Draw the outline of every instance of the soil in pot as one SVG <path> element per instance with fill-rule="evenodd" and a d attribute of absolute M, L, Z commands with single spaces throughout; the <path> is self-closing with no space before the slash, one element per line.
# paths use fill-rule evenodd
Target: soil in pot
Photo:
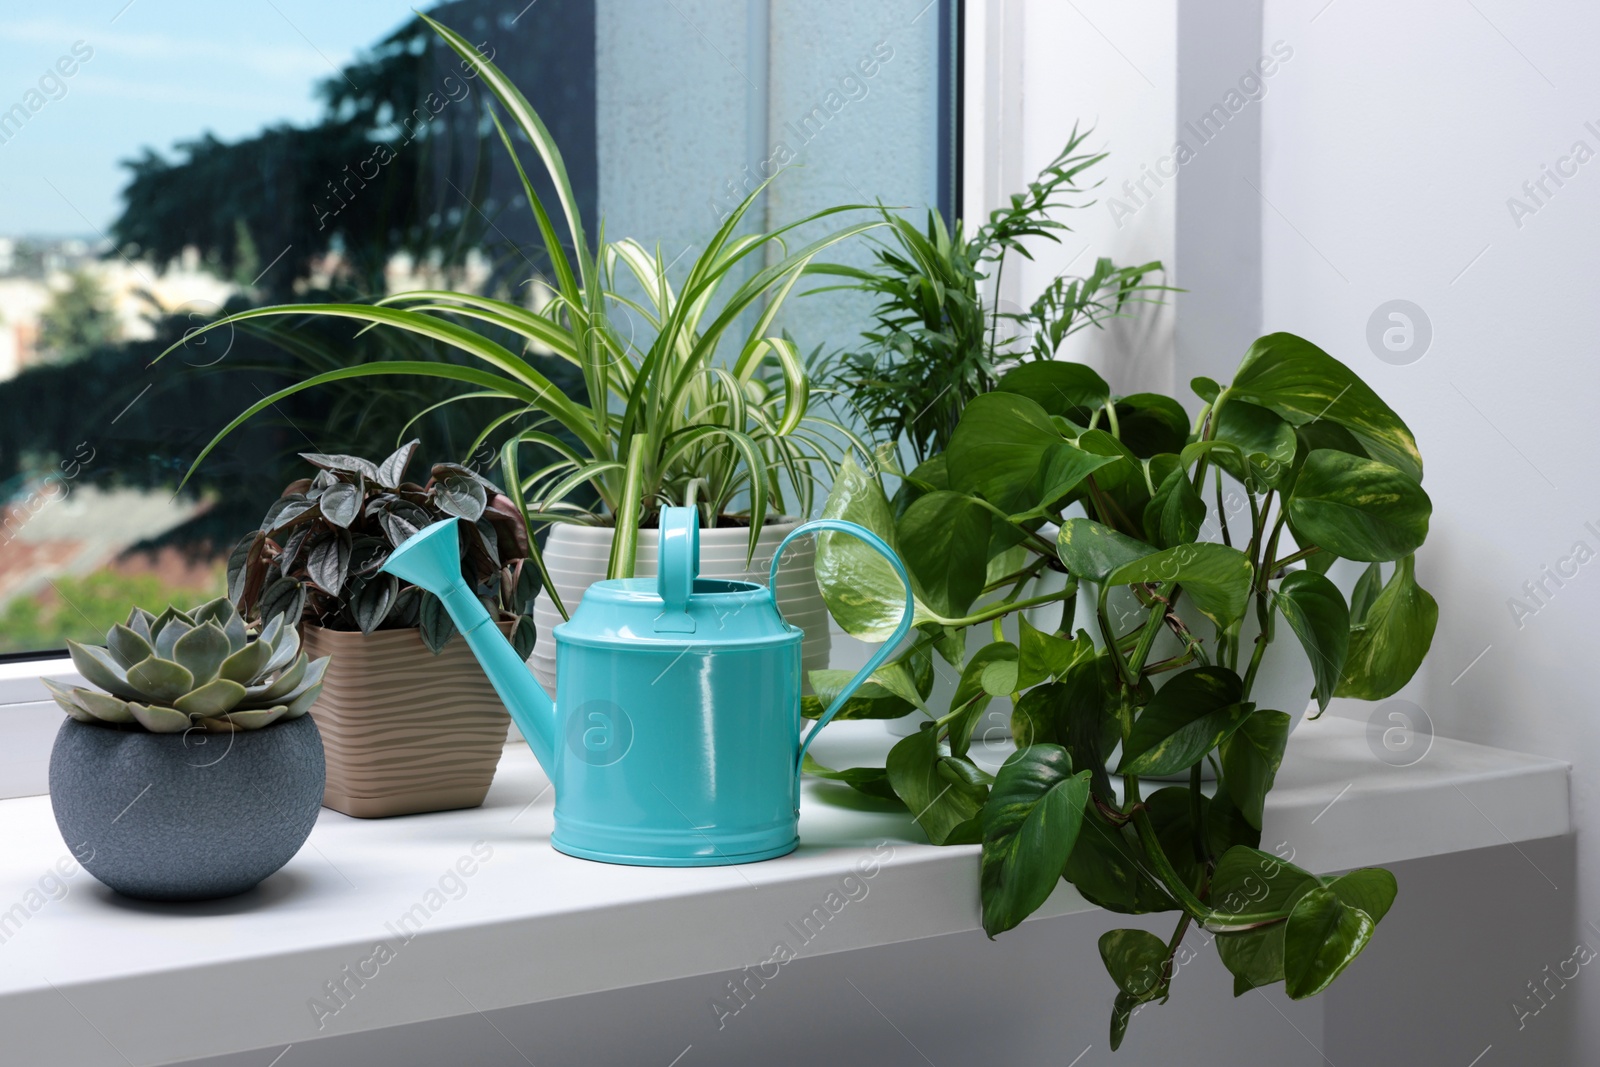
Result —
<path fill-rule="evenodd" d="M 321 729 L 327 761 L 327 782 L 322 804 L 350 816 L 371 818 L 481 806 L 492 782 L 506 740 L 510 717 L 464 640 L 454 637 L 437 657 L 428 650 L 416 629 L 379 630 L 372 634 L 328 630 L 308 624 L 303 627 L 305 651 L 312 657 L 332 656 L 321 694 L 310 713 Z"/>
<path fill-rule="evenodd" d="M 308 715 L 251 731 L 217 734 L 194 729 L 182 734 L 158 734 L 64 719 L 52 751 L 49 776 L 52 809 L 66 844 L 84 868 L 104 884 L 126 896 L 159 901 L 205 900 L 246 892 L 283 866 L 301 848 L 316 822 L 324 783 L 324 758 L 316 724 Z"/>

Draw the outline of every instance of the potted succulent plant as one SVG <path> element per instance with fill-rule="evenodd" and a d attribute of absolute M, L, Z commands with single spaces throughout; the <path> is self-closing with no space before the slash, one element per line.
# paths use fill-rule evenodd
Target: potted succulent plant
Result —
<path fill-rule="evenodd" d="M 499 624 L 525 659 L 536 639 L 529 611 L 538 586 L 521 511 L 494 484 L 463 465 L 436 464 L 426 485 L 407 480 L 406 471 L 419 443 L 412 440 L 379 463 L 348 455 L 303 454 L 316 473 L 291 484 L 270 508 L 259 528 L 239 540 L 229 564 L 229 592 L 248 617 L 300 625 L 308 651 L 333 657 L 320 697 L 310 710 L 321 729 L 328 767 L 324 805 L 353 816 L 374 817 L 481 805 L 494 777 L 510 718 L 463 641 L 450 641 L 455 628 L 436 597 L 378 570 L 391 552 L 420 528 L 459 517 L 463 520 L 463 578 L 492 608 Z"/>
<path fill-rule="evenodd" d="M 829 208 L 765 234 L 739 232 L 763 187 L 753 191 L 684 267 L 631 239 L 592 245 L 558 147 L 523 93 L 460 35 L 421 15 L 478 75 L 537 154 L 556 190 L 561 229 L 526 175 L 511 135 L 495 120 L 535 216 L 551 269 L 550 300 L 542 310 L 470 293 L 434 290 L 399 294 L 371 304 L 307 304 L 259 308 L 222 319 L 190 334 L 264 317 L 313 315 L 340 317 L 441 342 L 482 365 L 386 360 L 330 371 L 288 386 L 238 415 L 201 453 L 196 465 L 235 427 L 289 395 L 335 381 L 369 375 L 423 376 L 471 386 L 475 398 L 503 401 L 505 407 L 473 445 L 498 444 L 505 488 L 536 530 L 556 523 L 545 550 L 550 562 L 540 626 L 559 621 L 593 580 L 633 576 L 649 559 L 637 536 L 664 504 L 700 507 L 705 575 L 738 578 L 765 569 L 761 546 L 775 546 L 791 528 L 786 512 L 801 518 L 809 513 L 817 472 L 833 470 L 836 440 L 853 440 L 846 428 L 807 411 L 813 389 L 798 346 L 773 326 L 786 298 L 818 253 L 880 222 L 854 222 L 791 251 L 785 243 L 792 231 L 850 208 Z M 777 594 L 785 615 L 806 630 L 804 657 L 809 666 L 825 666 L 828 648 L 826 617 L 810 575 L 808 546 L 789 567 Z M 537 365 L 540 358 L 564 359 L 581 370 L 587 396 L 569 399 Z M 520 461 L 530 445 L 549 449 L 556 461 L 524 475 Z M 554 661 L 535 655 L 545 683 L 553 682 Z"/>
<path fill-rule="evenodd" d="M 170 607 L 157 616 L 138 608 L 107 634 L 104 648 L 68 641 L 75 668 L 95 688 L 67 687 L 43 680 L 66 715 L 52 750 L 49 773 L 51 803 L 62 836 L 90 874 L 120 893 L 151 900 L 194 900 L 230 896 L 252 888 L 285 864 L 301 847 L 315 824 L 323 788 L 324 758 L 316 724 L 305 714 L 318 696 L 328 660 L 309 661 L 294 629 L 277 618 L 251 637 L 241 616 L 224 597 L 187 613 Z"/>
<path fill-rule="evenodd" d="M 1438 606 L 1416 580 L 1415 554 L 1426 538 L 1431 510 L 1416 442 L 1403 420 L 1351 370 L 1303 338 L 1279 332 L 1255 341 L 1227 386 L 1202 378 L 1191 383 L 1203 406 L 1194 421 L 1174 399 L 1147 393 L 1116 397 L 1094 371 L 1072 363 L 1026 362 L 967 403 L 943 453 L 905 476 L 896 510 L 876 478 L 847 462 L 824 513 L 864 524 L 897 546 L 917 585 L 918 640 L 879 672 L 856 714 L 889 714 L 927 705 L 926 660 L 941 654 L 961 675 L 951 700 L 890 751 L 885 767 L 820 772 L 903 801 L 934 843 L 980 842 L 983 925 L 992 936 L 1019 924 L 1065 877 L 1090 901 L 1118 913 L 1177 912 L 1177 928 L 1169 943 L 1141 930 L 1112 931 L 1100 948 L 1117 989 L 1111 1022 L 1114 1048 L 1136 1007 L 1168 996 L 1175 952 L 1190 924 L 1210 930 L 1239 992 L 1280 981 L 1295 999 L 1321 992 L 1360 954 L 1397 892 L 1394 877 L 1377 868 L 1323 879 L 1259 850 L 1263 810 L 1294 724 L 1311 700 L 1387 698 L 1410 680 L 1432 643 Z M 818 576 L 833 615 L 847 632 L 880 641 L 902 608 L 892 572 L 845 539 L 824 535 L 818 551 Z M 1018 750 L 992 776 L 971 759 L 978 714 L 995 697 L 1011 697 Z M 1046 568 L 1063 568 L 1074 584 L 1040 596 L 1025 595 L 1027 579 Z M 1055 625 L 1019 620 L 1019 640 L 1003 639 L 997 620 L 1050 607 Z M 1325 575 L 1339 559 L 1366 566 L 1347 591 Z M 1275 653 L 1300 662 L 1271 687 L 1267 665 Z M 988 626 L 992 640 L 968 655 L 964 634 Z M 1141 782 L 1177 777 L 1186 783 L 1145 792 Z"/>

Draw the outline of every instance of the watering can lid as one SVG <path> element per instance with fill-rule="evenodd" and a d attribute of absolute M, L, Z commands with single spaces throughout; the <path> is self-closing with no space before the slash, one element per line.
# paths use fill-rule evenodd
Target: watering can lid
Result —
<path fill-rule="evenodd" d="M 730 645 L 798 640 L 800 631 L 784 622 L 767 587 L 752 582 L 699 578 L 699 510 L 692 507 L 665 507 L 660 511 L 658 573 L 655 578 L 610 579 L 590 585 L 572 619 L 556 628 L 559 639 L 568 643 L 599 645 L 623 641 L 656 644 Z"/>

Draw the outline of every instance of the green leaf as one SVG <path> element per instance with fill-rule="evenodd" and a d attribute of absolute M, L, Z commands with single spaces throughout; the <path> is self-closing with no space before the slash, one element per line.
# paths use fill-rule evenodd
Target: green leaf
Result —
<path fill-rule="evenodd" d="M 964 757 L 969 747 L 971 734 L 979 718 L 994 696 L 1007 696 L 1015 691 L 1018 674 L 1019 648 L 1008 642 L 994 642 L 976 651 L 965 666 L 951 701 L 950 711 L 962 713 L 950 723 L 948 738 L 952 755 Z"/>
<path fill-rule="evenodd" d="M 306 566 L 307 574 L 316 585 L 330 595 L 337 596 L 342 589 L 348 573 L 352 544 L 352 538 L 348 531 L 337 528 L 329 535 L 318 540 L 309 551 Z"/>
<path fill-rule="evenodd" d="M 1010 721 L 1012 736 L 1020 750 L 1038 744 L 1062 744 L 1064 731 L 1058 720 L 1058 709 L 1066 694 L 1066 687 L 1058 683 L 1037 684 L 1020 695 L 1014 703 Z"/>
<path fill-rule="evenodd" d="M 959 838 L 957 831 L 981 812 L 984 801 L 984 792 L 965 782 L 953 771 L 940 772 L 947 758 L 940 754 L 937 742 L 937 731 L 932 723 L 926 723 L 918 733 L 904 738 L 895 744 L 888 755 L 886 771 L 895 793 L 907 806 L 932 843 L 938 845 L 953 843 Z"/>
<path fill-rule="evenodd" d="M 1212 439 L 1233 444 L 1251 463 L 1251 472 L 1259 472 L 1268 485 L 1281 488 L 1293 472 L 1297 451 L 1297 437 L 1294 429 L 1286 420 L 1270 410 L 1241 400 L 1230 400 L 1218 410 Z M 1240 482 L 1248 482 L 1244 466 L 1236 456 L 1224 450 L 1214 456 L 1217 465 Z"/>
<path fill-rule="evenodd" d="M 351 455 L 339 454 L 302 453 L 301 457 L 313 466 L 326 470 L 355 474 L 376 480 L 377 470 L 371 462 L 363 458 Z"/>
<path fill-rule="evenodd" d="M 1438 622 L 1438 606 L 1434 598 L 1416 583 L 1414 575 L 1414 557 L 1408 556 L 1399 561 L 1391 578 L 1374 600 L 1362 625 L 1353 629 L 1343 678 L 1334 695 L 1367 700 L 1378 700 L 1393 695 L 1410 680 L 1428 652 Z"/>
<path fill-rule="evenodd" d="M 816 777 L 841 782 L 862 793 L 876 798 L 900 802 L 891 785 L 886 768 L 870 767 L 859 767 L 835 770 L 820 764 L 808 753 L 803 757 L 803 771 Z"/>
<path fill-rule="evenodd" d="M 1140 393 L 1119 398 L 1115 406 L 1118 418 L 1118 437 L 1137 456 L 1143 459 L 1162 453 L 1179 453 L 1186 444 L 1190 427 L 1188 414 L 1177 401 L 1157 393 Z"/>
<path fill-rule="evenodd" d="M 217 677 L 175 700 L 174 705 L 178 710 L 190 715 L 200 717 L 210 717 L 222 714 L 237 706 L 246 696 L 246 687 L 229 679 Z"/>
<path fill-rule="evenodd" d="M 419 620 L 419 632 L 425 644 L 434 655 L 438 655 L 457 632 L 455 624 L 437 596 L 425 591 L 422 595 Z"/>
<path fill-rule="evenodd" d="M 946 454 L 951 487 L 958 491 L 978 495 L 1007 513 L 1020 511 L 1034 503 L 1029 492 L 1047 451 L 1063 440 L 1047 414 L 1037 403 L 1013 393 L 995 392 L 977 396 L 969 402 L 951 438 Z"/>
<path fill-rule="evenodd" d="M 194 617 L 197 623 L 202 625 L 208 621 L 215 622 L 223 631 L 228 640 L 230 652 L 235 651 L 243 647 L 247 639 L 247 630 L 245 622 L 227 596 L 221 596 L 207 603 L 194 611 Z"/>
<path fill-rule="evenodd" d="M 155 654 L 153 645 L 136 631 L 123 624 L 115 624 L 107 636 L 107 648 L 119 666 L 125 669 L 142 660 Z"/>
<path fill-rule="evenodd" d="M 1221 386 L 1213 379 L 1203 376 L 1198 376 L 1190 380 L 1190 386 L 1193 392 L 1208 404 L 1214 404 L 1221 391 Z"/>
<path fill-rule="evenodd" d="M 1426 540 L 1432 501 L 1414 478 L 1385 463 L 1327 449 L 1310 452 L 1287 503 L 1287 512 L 1298 538 L 1348 559 L 1363 561 L 1389 561 L 1413 553 Z"/>
<path fill-rule="evenodd" d="M 1232 628 L 1243 616 L 1248 604 L 1253 572 L 1249 558 L 1239 550 L 1220 544 L 1206 542 L 1180 545 L 1125 563 L 1106 577 L 1105 587 L 1141 583 L 1157 584 L 1176 581 L 1200 612 L 1224 629 Z"/>
<path fill-rule="evenodd" d="M 962 493 L 935 490 L 913 501 L 896 524 L 901 557 L 916 581 L 923 599 L 936 611 L 951 617 L 964 616 L 985 585 L 985 568 L 993 516 L 981 503 Z"/>
<path fill-rule="evenodd" d="M 299 630 L 295 624 L 284 626 L 284 616 L 279 616 L 266 624 L 257 640 L 271 645 L 271 652 L 264 669 L 269 672 L 281 669 L 295 659 L 299 651 L 301 639 Z M 237 677 L 235 680 L 246 681 Z"/>
<path fill-rule="evenodd" d="M 243 711 L 226 712 L 222 720 L 236 729 L 249 730 L 259 729 L 286 716 L 288 707 L 280 705 L 269 709 L 255 709 Z M 202 723 L 207 729 L 216 730 L 215 726 L 209 723 Z"/>
<path fill-rule="evenodd" d="M 908 672 L 902 665 L 891 663 L 882 666 L 858 688 L 847 703 L 835 717 L 839 719 L 900 718 L 924 702 L 913 681 L 909 692 L 917 697 L 913 701 L 905 692 Z M 857 671 L 851 670 L 820 669 L 808 672 L 807 676 L 816 698 L 823 709 L 832 703 L 853 679 Z"/>
<path fill-rule="evenodd" d="M 314 697 L 316 691 L 320 690 L 331 657 L 323 657 L 306 664 L 294 686 L 285 691 L 280 683 L 273 686 L 274 691 L 270 700 L 262 700 L 274 704 L 285 703 L 291 706 L 291 712 L 298 701 L 309 693 Z M 302 656 L 299 662 L 304 662 L 306 657 Z M 285 672 L 287 676 L 295 672 Z"/>
<path fill-rule="evenodd" d="M 254 683 L 267 667 L 274 652 L 274 646 L 259 639 L 250 642 L 236 652 L 232 652 L 221 664 L 218 673 L 220 677 L 246 685 Z"/>
<path fill-rule="evenodd" d="M 434 502 L 442 511 L 465 519 L 469 522 L 475 522 L 482 516 L 488 501 L 486 488 L 478 480 L 462 475 L 449 475 L 435 487 Z"/>
<path fill-rule="evenodd" d="M 284 577 L 278 579 L 264 589 L 256 605 L 261 619 L 265 622 L 281 615 L 292 626 L 297 625 L 303 612 L 306 599 L 306 591 L 301 582 L 291 577 Z"/>
<path fill-rule="evenodd" d="M 191 673 L 194 685 L 201 686 L 217 677 L 221 665 L 231 654 L 229 640 L 222 627 L 213 621 L 207 621 L 198 627 L 185 634 L 175 642 L 173 650 L 174 659 Z"/>
<path fill-rule="evenodd" d="M 1062 523 L 1057 539 L 1058 555 L 1072 577 L 1097 583 L 1104 583 L 1109 574 L 1119 568 L 1157 551 L 1155 547 L 1120 533 L 1102 524 L 1086 518 L 1072 518 Z"/>
<path fill-rule="evenodd" d="M 145 701 L 169 703 L 183 696 L 193 688 L 194 678 L 191 672 L 176 662 L 153 656 L 128 669 L 128 681 L 142 696 Z"/>
<path fill-rule="evenodd" d="M 1091 806 L 1076 844 L 1067 864 L 1064 877 L 1091 903 L 1118 913 L 1135 914 L 1173 910 L 1177 907 L 1147 872 L 1149 867 L 1141 849 L 1134 839 L 1132 829 L 1113 826 Z"/>
<path fill-rule="evenodd" d="M 1074 774 L 1066 750 L 1056 745 L 1034 745 L 1012 754 L 999 769 L 982 816 L 981 896 L 984 929 L 990 937 L 1014 927 L 1045 902 L 1060 879 L 1079 833 L 1089 792 L 1089 771 Z"/>
<path fill-rule="evenodd" d="M 1112 1053 L 1117 1051 L 1125 1038 L 1127 1029 L 1135 1010 L 1144 1002 L 1142 998 L 1120 991 L 1114 1000 L 1112 1015 L 1109 1028 L 1109 1046 Z"/>
<path fill-rule="evenodd" d="M 125 621 L 125 625 L 147 641 L 152 640 L 155 617 L 145 609 L 135 606 L 130 611 Z"/>
<path fill-rule="evenodd" d="M 1197 799 L 1185 784 L 1166 786 L 1147 794 L 1143 801 L 1157 839 L 1183 884 L 1200 885 L 1198 862 L 1195 857 L 1194 809 L 1197 800 L 1202 824 L 1208 823 L 1210 799 L 1202 794 Z"/>
<path fill-rule="evenodd" d="M 1303 892 L 1320 884 L 1310 872 L 1279 857 L 1258 849 L 1240 846 L 1231 849 L 1218 860 L 1208 893 L 1209 903 L 1214 910 L 1228 914 L 1278 914 L 1286 918 Z"/>
<path fill-rule="evenodd" d="M 1229 783 L 1226 779 L 1217 786 L 1206 809 L 1204 830 L 1207 850 L 1212 855 L 1221 856 L 1234 847 L 1242 845 L 1252 848 L 1259 848 L 1261 840 L 1260 830 L 1251 826 L 1239 809 L 1231 794 Z M 1233 739 L 1223 746 L 1224 752 Z"/>
<path fill-rule="evenodd" d="M 1381 922 L 1390 909 L 1397 895 L 1398 887 L 1396 879 L 1392 873 L 1382 868 L 1361 868 L 1337 877 L 1324 879 L 1324 884 L 1340 898 L 1347 906 L 1359 909 L 1371 917 L 1374 923 Z"/>
<path fill-rule="evenodd" d="M 1339 894 L 1328 888 L 1315 888 L 1301 897 L 1287 920 L 1284 937 L 1284 967 L 1286 992 L 1294 1000 L 1304 999 L 1322 991 L 1356 958 L 1371 938 L 1376 923 L 1365 911 L 1345 904 Z"/>
<path fill-rule="evenodd" d="M 1151 494 L 1142 462 L 1123 442 L 1104 430 L 1094 429 L 1080 434 L 1075 443 L 1079 449 L 1092 454 L 1111 458 L 1112 462 L 1094 472 L 1093 480 L 1103 495 L 1107 497 L 1127 516 L 1137 523 L 1147 505 Z"/>
<path fill-rule="evenodd" d="M 851 636 L 870 642 L 882 642 L 893 634 L 904 610 L 904 588 L 893 567 L 866 544 L 847 534 L 824 532 L 817 536 L 815 568 L 819 589 L 833 619 Z M 862 470 L 851 455 L 840 464 L 822 516 L 851 521 L 878 535 L 894 550 L 899 551 L 889 504 L 877 479 Z M 936 614 L 917 601 L 915 624 L 937 620 Z"/>
<path fill-rule="evenodd" d="M 1269 854 L 1250 847 L 1238 846 L 1228 851 L 1218 862 L 1207 897 L 1212 908 L 1228 914 L 1289 914 L 1300 898 L 1320 885 L 1312 874 Z M 1218 932 L 1216 941 L 1220 959 L 1235 977 L 1234 995 L 1284 979 L 1284 922 L 1277 922 L 1236 932 Z"/>
<path fill-rule="evenodd" d="M 1116 721 L 1107 709 L 1107 693 L 1113 690 L 1109 659 L 1094 656 L 1092 649 L 1089 654 L 1071 664 L 1062 674 L 1061 681 L 1033 686 L 1016 699 L 1011 718 L 1012 733 L 1019 747 L 1046 742 L 1066 747 L 1074 766 L 1091 772 L 1091 783 L 1098 794 L 1108 797 L 1114 795 L 1104 763 L 1120 739 Z M 1080 632 L 1080 640 L 1088 643 L 1087 635 Z"/>
<path fill-rule="evenodd" d="M 86 711 L 96 720 L 114 723 L 126 723 L 135 721 L 128 701 L 92 690 L 75 687 L 71 692 L 73 702 Z M 61 697 L 58 691 L 57 696 L 59 702 Z"/>
<path fill-rule="evenodd" d="M 141 700 L 141 693 L 128 682 L 125 668 L 118 664 L 107 649 L 96 646 L 85 645 L 68 638 L 69 652 L 75 668 L 90 684 L 124 700 Z"/>
<path fill-rule="evenodd" d="M 1086 365 L 1058 360 L 1046 361 L 1041 360 L 1023 363 L 1002 375 L 995 387 L 996 391 L 1012 393 L 1027 397 L 1050 415 L 1064 417 L 1079 425 L 1087 425 L 1095 411 L 1110 401 L 1110 388 L 1101 376 Z"/>
<path fill-rule="evenodd" d="M 1045 449 L 1028 494 L 1028 499 L 1034 506 L 1012 517 L 1014 522 L 1049 516 L 1092 474 L 1101 469 L 1120 462 L 1122 457 L 1101 455 L 1087 451 L 1070 442 L 1061 441 Z"/>
<path fill-rule="evenodd" d="M 1074 661 L 1084 656 L 1093 656 L 1093 647 L 1086 634 L 1081 640 L 1070 640 L 1058 635 L 1045 633 L 1032 626 L 1023 615 L 1019 614 L 1019 653 L 1016 683 L 1017 691 L 1026 691 L 1051 678 L 1059 678 Z"/>
<path fill-rule="evenodd" d="M 1144 510 L 1142 521 L 1147 540 L 1164 548 L 1190 543 L 1196 539 L 1207 515 L 1206 505 L 1192 486 L 1187 470 L 1180 465 L 1167 474 Z"/>
<path fill-rule="evenodd" d="M 391 490 L 398 489 L 403 480 L 405 470 L 420 444 L 420 439 L 412 439 L 399 447 L 377 466 L 374 480 L 380 485 Z"/>
<path fill-rule="evenodd" d="M 1273 600 L 1304 648 L 1313 668 L 1315 683 L 1314 691 L 1319 707 L 1325 711 L 1342 676 L 1350 641 L 1350 614 L 1340 591 L 1328 578 L 1306 571 L 1296 571 L 1286 575 L 1273 595 Z"/>
<path fill-rule="evenodd" d="M 334 526 L 347 529 L 360 512 L 363 501 L 363 489 L 361 484 L 339 481 L 323 490 L 318 502 L 323 517 Z"/>
<path fill-rule="evenodd" d="M 1353 588 L 1350 603 L 1350 620 L 1352 627 L 1361 626 L 1365 620 L 1373 602 L 1383 587 L 1382 569 L 1379 563 L 1371 563 L 1363 571 Z"/>
<path fill-rule="evenodd" d="M 525 614 L 518 617 L 512 629 L 510 639 L 518 657 L 525 661 L 530 657 L 537 644 L 537 629 L 531 614 Z"/>
<path fill-rule="evenodd" d="M 366 578 L 350 600 L 350 608 L 358 627 L 363 634 L 372 634 L 384 621 L 398 596 L 399 588 L 398 581 L 392 574 L 382 573 Z"/>
<path fill-rule="evenodd" d="M 1101 935 L 1098 944 L 1101 957 L 1112 979 L 1123 993 L 1136 997 L 1144 997 L 1162 984 L 1167 955 L 1167 946 L 1159 937 L 1147 931 L 1136 929 L 1113 929 Z"/>
<path fill-rule="evenodd" d="M 269 705 L 280 702 L 288 694 L 298 688 L 307 669 L 308 661 L 304 654 L 299 654 L 272 682 L 249 687 L 247 697 L 252 706 Z"/>
<path fill-rule="evenodd" d="M 70 688 L 62 686 L 48 678 L 40 678 L 41 682 L 51 694 L 58 706 L 72 718 L 78 721 L 93 723 L 96 719 L 84 706 L 77 694 L 93 691 L 75 687 Z M 126 703 L 113 697 L 107 697 L 108 700 L 114 700 L 126 709 Z"/>
<path fill-rule="evenodd" d="M 128 706 L 135 719 L 149 732 L 169 734 L 186 732 L 191 726 L 192 722 L 189 716 L 174 708 L 130 702 Z"/>
<path fill-rule="evenodd" d="M 1292 718 L 1284 712 L 1262 709 L 1250 715 L 1221 747 L 1221 762 L 1229 794 L 1246 823 L 1257 831 L 1261 830 L 1265 799 L 1272 787 L 1285 750 Z"/>
<path fill-rule="evenodd" d="M 1135 721 L 1121 761 L 1120 773 L 1145 776 L 1175 774 L 1195 764 L 1239 727 L 1254 708 L 1252 704 L 1239 702 L 1243 684 L 1237 674 L 1225 667 L 1207 666 L 1185 670 L 1157 691 Z"/>
<path fill-rule="evenodd" d="M 1272 410 L 1297 427 L 1323 419 L 1348 429 L 1372 458 L 1391 464 L 1419 483 L 1422 479 L 1422 461 L 1413 435 L 1400 417 L 1355 373 L 1310 342 L 1292 334 L 1276 333 L 1260 337 L 1250 348 L 1223 400 L 1224 405 L 1237 398 Z"/>
<path fill-rule="evenodd" d="M 170 659 L 177 641 L 194 628 L 192 620 L 182 617 L 170 606 L 158 622 L 157 628 L 153 632 L 155 649 L 157 657 Z"/>

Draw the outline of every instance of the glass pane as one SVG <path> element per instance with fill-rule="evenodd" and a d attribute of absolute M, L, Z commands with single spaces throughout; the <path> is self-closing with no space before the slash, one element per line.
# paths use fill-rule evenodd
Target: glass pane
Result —
<path fill-rule="evenodd" d="M 414 288 L 450 287 L 542 307 L 551 267 L 518 177 L 490 118 L 487 90 L 411 11 L 410 0 L 285 1 L 220 9 L 202 0 L 137 1 L 122 8 L 66 1 L 0 27 L 0 68 L 27 73 L 0 102 L 0 573 L 0 654 L 60 649 L 67 638 L 98 640 L 130 607 L 196 603 L 224 590 L 227 552 L 306 466 L 298 452 L 349 453 L 380 459 L 407 436 L 423 439 L 413 477 L 436 461 L 464 461 L 494 478 L 498 437 L 473 453 L 474 438 L 505 408 L 474 399 L 427 409 L 468 389 L 426 378 L 342 381 L 266 405 L 184 477 L 203 448 L 236 414 L 312 374 L 381 359 L 471 363 L 449 347 L 339 321 L 280 318 L 205 333 L 154 364 L 163 350 L 226 312 L 282 303 L 367 300 Z M 773 229 L 833 204 L 878 202 L 919 212 L 954 203 L 952 0 L 858 3 L 841 0 L 550 0 L 521 5 L 458 0 L 426 9 L 481 49 L 521 88 L 558 143 L 591 241 L 629 236 L 663 252 L 677 281 L 720 224 L 765 177 L 779 176 L 738 227 L 744 234 Z M 781 322 L 804 351 L 837 349 L 869 320 L 863 295 L 791 299 Z M 572 396 L 585 387 L 568 365 L 535 349 L 528 356 Z M 539 197 L 555 211 L 556 193 L 526 142 L 518 144 Z M 832 260 L 865 265 L 869 249 L 859 239 L 829 253 Z M 821 222 L 795 233 L 791 248 L 823 230 Z"/>

